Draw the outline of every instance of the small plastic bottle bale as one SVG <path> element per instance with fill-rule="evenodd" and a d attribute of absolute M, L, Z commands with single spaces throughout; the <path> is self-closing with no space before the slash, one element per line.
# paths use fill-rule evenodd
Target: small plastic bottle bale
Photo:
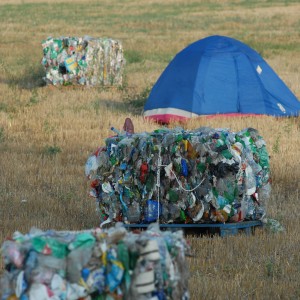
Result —
<path fill-rule="evenodd" d="M 94 38 L 87 36 L 83 37 L 64 37 L 54 38 L 50 37 L 42 42 L 43 54 L 43 58 L 41 62 L 46 72 L 44 79 L 47 84 L 56 85 L 75 85 L 110 86 L 118 86 L 122 85 L 122 79 L 125 62 L 122 45 L 120 41 L 109 38 Z"/>

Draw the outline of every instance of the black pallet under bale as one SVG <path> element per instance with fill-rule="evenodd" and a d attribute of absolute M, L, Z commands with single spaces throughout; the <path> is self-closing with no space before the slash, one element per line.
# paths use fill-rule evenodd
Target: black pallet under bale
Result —
<path fill-rule="evenodd" d="M 263 223 L 258 220 L 253 221 L 247 221 L 235 223 L 213 223 L 191 224 L 160 224 L 161 229 L 175 230 L 182 229 L 186 233 L 190 233 L 202 235 L 212 235 L 217 234 L 223 237 L 235 235 L 239 233 L 243 233 L 247 235 L 253 234 L 257 227 L 262 227 Z M 140 229 L 142 230 L 147 228 L 150 224 L 124 224 L 125 228 L 129 230 Z"/>

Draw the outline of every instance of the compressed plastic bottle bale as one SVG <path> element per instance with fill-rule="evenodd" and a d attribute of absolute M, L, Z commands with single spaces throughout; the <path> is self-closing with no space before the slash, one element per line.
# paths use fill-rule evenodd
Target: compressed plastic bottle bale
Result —
<path fill-rule="evenodd" d="M 16 268 L 10 260 L 4 259 L 5 270 L 0 277 L 0 288 L 3 300 L 16 299 L 77 299 L 101 298 L 106 299 L 115 298 L 116 293 L 120 299 L 138 299 L 138 296 L 160 295 L 161 299 L 183 299 L 183 296 L 188 295 L 188 270 L 186 266 L 185 257 L 190 252 L 190 248 L 184 238 L 183 233 L 175 232 L 164 233 L 157 227 L 150 225 L 147 230 L 139 233 L 133 233 L 126 230 L 122 223 L 108 229 L 93 229 L 82 231 L 37 231 L 22 235 L 19 231 L 17 235 L 5 241 L 5 253 L 10 253 L 20 248 L 23 252 L 24 258 Z M 65 265 L 67 260 L 67 273 L 60 268 L 55 268 L 50 264 L 51 258 L 57 259 L 57 253 L 52 253 L 53 245 L 66 245 L 67 253 L 65 257 L 60 258 Z M 50 248 L 40 253 L 36 253 L 37 244 L 37 238 L 42 238 L 51 242 Z"/>
<path fill-rule="evenodd" d="M 125 60 L 123 54 L 123 48 L 120 41 L 109 38 L 94 38 L 86 36 L 84 37 L 64 37 L 54 38 L 50 37 L 42 41 L 43 55 L 41 63 L 44 67 L 46 74 L 44 78 L 47 84 L 58 85 L 81 85 L 104 86 L 117 86 L 122 85 L 122 78 L 125 64 Z"/>
<path fill-rule="evenodd" d="M 108 210 L 114 205 L 113 197 L 120 199 L 121 211 L 115 211 L 116 219 L 112 218 L 105 213 L 101 215 L 101 223 L 109 218 L 113 221 L 121 221 L 128 222 L 124 202 L 131 203 L 135 200 L 140 208 L 140 217 L 135 223 L 147 223 L 155 221 L 159 215 L 159 222 L 176 223 L 192 222 L 196 223 L 211 222 L 231 222 L 262 219 L 266 214 L 266 207 L 265 203 L 270 193 L 270 170 L 269 159 L 265 142 L 255 129 L 247 128 L 238 132 L 232 132 L 228 129 L 203 127 L 190 131 L 179 127 L 172 129 L 162 128 L 149 133 L 133 133 L 129 135 L 126 131 L 113 130 L 117 135 L 107 138 L 100 154 L 98 153 L 94 159 L 88 157 L 87 166 L 91 165 L 91 181 L 96 180 L 102 183 L 108 181 L 113 189 L 109 195 L 100 189 L 96 194 L 97 204 L 102 212 Z M 150 204 L 153 199 L 161 204 L 160 212 L 152 213 Z M 92 166 L 92 161 L 98 161 L 98 165 Z M 106 162 L 102 164 L 98 159 L 101 154 L 101 160 Z M 223 204 L 219 203 L 220 199 L 224 199 Z M 205 208 L 203 212 L 201 202 Z M 96 172 L 92 171 L 97 166 Z"/>

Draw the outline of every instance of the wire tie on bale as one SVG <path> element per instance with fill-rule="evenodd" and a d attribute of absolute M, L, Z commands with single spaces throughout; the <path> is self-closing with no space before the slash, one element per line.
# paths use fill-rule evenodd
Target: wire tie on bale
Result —
<path fill-rule="evenodd" d="M 162 165 L 161 164 L 162 160 L 161 155 L 161 147 L 159 144 L 158 148 L 159 152 L 158 153 L 158 158 L 157 175 L 157 183 L 156 181 L 157 193 L 158 208 L 157 217 L 158 215 L 157 220 L 158 224 L 159 224 L 160 210 L 160 169 Z"/>

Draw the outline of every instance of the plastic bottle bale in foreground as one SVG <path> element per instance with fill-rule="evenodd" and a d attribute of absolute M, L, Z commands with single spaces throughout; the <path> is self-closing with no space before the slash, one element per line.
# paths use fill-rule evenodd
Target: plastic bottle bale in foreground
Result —
<path fill-rule="evenodd" d="M 2 248 L 5 269 L 1 277 L 0 286 L 2 294 L 2 300 L 15 299 L 28 300 L 72 300 L 79 299 L 83 300 L 116 299 L 138 299 L 142 300 L 153 299 L 189 299 L 188 284 L 189 274 L 185 259 L 191 250 L 184 239 L 182 231 L 171 232 L 169 231 L 161 232 L 157 224 L 151 225 L 148 230 L 138 233 L 127 232 L 121 223 L 107 230 L 97 229 L 76 232 L 70 231 L 43 231 L 33 228 L 28 234 L 14 233 L 12 239 L 4 241 Z"/>
<path fill-rule="evenodd" d="M 47 84 L 56 85 L 77 85 L 100 86 L 118 86 L 122 85 L 122 78 L 125 62 L 122 45 L 120 41 L 109 38 L 94 38 L 86 36 L 84 37 L 64 37 L 54 38 L 50 37 L 42 41 L 43 54 L 43 58 L 41 62 L 46 72 L 44 79 Z"/>
<path fill-rule="evenodd" d="M 91 181 L 90 197 L 95 198 L 99 212 L 101 224 L 118 221 L 137 224 L 153 222 L 157 220 L 161 223 L 188 223 L 237 222 L 247 220 L 262 220 L 266 215 L 266 205 L 271 192 L 270 179 L 269 157 L 264 140 L 254 128 L 247 128 L 236 133 L 226 129 L 215 129 L 207 127 L 203 127 L 190 131 L 181 128 L 169 129 L 163 128 L 150 133 L 145 132 L 132 134 L 115 130 L 118 134 L 105 140 L 105 146 L 101 147 L 87 159 L 85 170 L 86 175 Z"/>

